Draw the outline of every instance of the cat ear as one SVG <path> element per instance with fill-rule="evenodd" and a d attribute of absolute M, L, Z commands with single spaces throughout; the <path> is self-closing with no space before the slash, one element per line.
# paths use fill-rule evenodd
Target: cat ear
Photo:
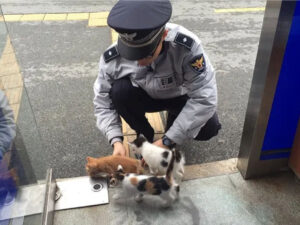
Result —
<path fill-rule="evenodd" d="M 115 178 L 111 178 L 109 183 L 111 187 L 112 186 L 116 186 L 117 184 L 117 180 Z"/>
<path fill-rule="evenodd" d="M 122 165 L 119 164 L 117 168 L 117 172 L 123 172 L 123 168 Z"/>
<path fill-rule="evenodd" d="M 92 160 L 92 158 L 88 156 L 87 158 L 86 156 L 86 160 L 87 162 L 91 162 Z"/>

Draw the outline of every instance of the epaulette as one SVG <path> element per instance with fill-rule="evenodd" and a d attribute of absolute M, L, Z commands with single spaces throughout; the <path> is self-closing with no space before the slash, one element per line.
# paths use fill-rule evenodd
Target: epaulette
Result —
<path fill-rule="evenodd" d="M 192 47 L 194 43 L 194 40 L 190 37 L 178 32 L 176 35 L 174 42 L 176 43 L 184 46 L 190 50 L 191 50 Z"/>
<path fill-rule="evenodd" d="M 103 53 L 105 63 L 106 63 L 119 56 L 119 53 L 116 47 L 117 46 L 110 48 L 104 52 L 104 55 Z"/>

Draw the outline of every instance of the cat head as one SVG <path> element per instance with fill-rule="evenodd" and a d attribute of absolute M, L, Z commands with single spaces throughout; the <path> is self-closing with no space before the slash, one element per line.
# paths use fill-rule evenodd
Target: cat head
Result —
<path fill-rule="evenodd" d="M 114 172 L 110 180 L 110 185 L 113 186 L 117 186 L 118 184 L 124 180 L 124 178 L 126 175 L 124 171 L 122 166 L 120 165 L 118 165 L 118 168 L 116 172 Z"/>
<path fill-rule="evenodd" d="M 135 153 L 141 154 L 143 144 L 148 141 L 147 140 L 141 133 L 133 142 L 128 142 L 129 145 L 132 151 Z"/>
<path fill-rule="evenodd" d="M 110 174 L 107 171 L 107 169 L 105 161 L 98 158 L 88 157 L 86 159 L 86 166 L 85 166 L 87 174 L 92 177 L 106 177 Z"/>

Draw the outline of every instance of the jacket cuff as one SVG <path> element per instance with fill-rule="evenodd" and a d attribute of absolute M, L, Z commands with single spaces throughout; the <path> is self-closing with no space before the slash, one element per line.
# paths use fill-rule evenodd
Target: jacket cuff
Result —
<path fill-rule="evenodd" d="M 169 129 L 165 134 L 167 137 L 177 144 L 180 145 L 187 139 L 187 136 L 185 134 L 180 131 L 179 132 L 177 129 L 175 133 L 174 129 Z"/>
<path fill-rule="evenodd" d="M 116 139 L 117 137 L 119 141 L 120 140 L 124 139 L 123 138 L 123 134 L 121 128 L 117 127 L 113 128 L 115 129 L 112 129 L 106 133 L 106 136 L 108 140 L 111 145 L 115 142 L 118 140 Z"/>
<path fill-rule="evenodd" d="M 116 137 L 112 138 L 109 142 L 111 143 L 109 144 L 113 146 L 114 143 L 119 142 L 123 142 L 123 138 L 121 137 Z"/>

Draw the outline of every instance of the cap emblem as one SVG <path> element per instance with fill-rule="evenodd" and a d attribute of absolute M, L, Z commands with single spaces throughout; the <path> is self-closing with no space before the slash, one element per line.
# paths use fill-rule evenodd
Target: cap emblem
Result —
<path fill-rule="evenodd" d="M 130 33 L 132 34 L 126 33 L 119 33 L 120 36 L 125 39 L 129 41 L 133 41 L 133 40 L 137 35 L 136 31 L 135 33 Z"/>

